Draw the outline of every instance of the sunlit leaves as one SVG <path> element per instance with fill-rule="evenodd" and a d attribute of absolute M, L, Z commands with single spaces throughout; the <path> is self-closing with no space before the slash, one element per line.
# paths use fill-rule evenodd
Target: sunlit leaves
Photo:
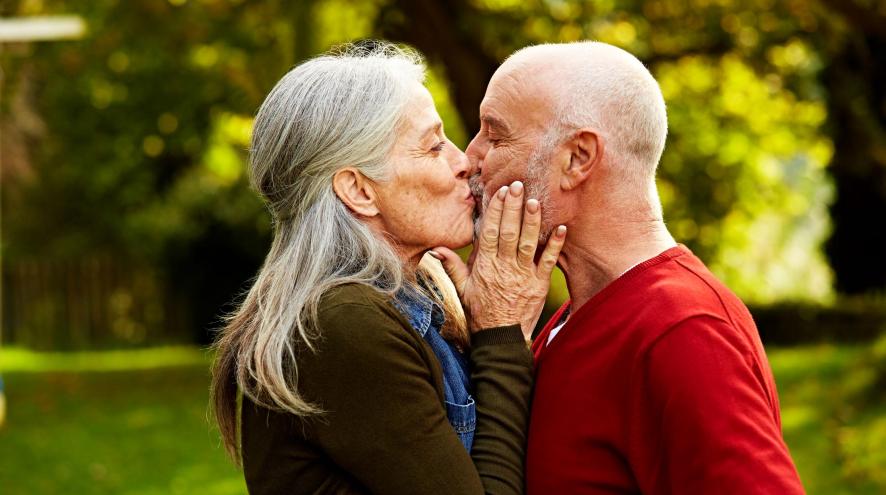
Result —
<path fill-rule="evenodd" d="M 325 50 L 335 45 L 370 36 L 378 9 L 377 3 L 372 1 L 357 2 L 345 0 L 330 0 L 321 2 L 314 6 L 314 22 L 322 29 L 317 29 L 316 36 L 316 45 L 318 49 Z"/>
<path fill-rule="evenodd" d="M 827 208 L 832 192 L 822 169 L 830 158 L 830 143 L 819 131 L 826 112 L 822 101 L 799 101 L 793 93 L 767 80 L 736 55 L 717 58 L 690 56 L 656 66 L 655 73 L 668 103 L 671 133 L 661 167 L 662 196 L 667 220 L 678 239 L 692 246 L 731 287 L 751 301 L 766 302 L 787 298 L 824 300 L 831 296 L 831 273 L 818 248 L 829 230 Z"/>
<path fill-rule="evenodd" d="M 91 32 L 83 42 L 38 46 L 36 74 L 43 74 L 40 107 L 53 136 L 41 148 L 42 191 L 29 200 L 61 218 L 76 211 L 78 217 L 94 216 L 81 224 L 63 222 L 56 242 L 87 227 L 127 247 L 191 238 L 210 222 L 232 222 L 232 228 L 254 233 L 259 202 L 245 184 L 246 136 L 251 115 L 272 86 L 298 59 L 337 44 L 371 36 L 381 11 L 392 7 L 389 0 L 317 0 L 305 11 L 285 2 L 216 1 L 96 3 L 82 8 Z M 829 228 L 826 211 L 832 192 L 824 170 L 833 150 L 822 129 L 827 113 L 816 78 L 822 64 L 817 50 L 802 34 L 817 29 L 813 6 L 789 0 L 673 0 L 651 1 L 591 0 L 470 0 L 475 13 L 463 26 L 490 55 L 502 59 L 525 44 L 596 39 L 624 47 L 649 63 L 662 88 L 669 107 L 670 136 L 658 176 L 668 224 L 679 240 L 690 245 L 733 287 L 750 300 L 769 301 L 785 297 L 823 299 L 830 293 L 830 274 L 818 251 Z M 469 141 L 450 100 L 445 67 L 431 66 L 428 84 L 451 139 L 462 147 Z M 26 2 L 23 14 L 49 13 L 50 2 Z M 75 192 L 79 207 L 58 200 Z M 230 209 L 242 201 L 248 214 L 239 216 Z M 156 233 L 144 228 L 145 222 L 160 224 Z M 145 220 L 154 213 L 163 220 Z"/>
<path fill-rule="evenodd" d="M 222 186 L 231 185 L 243 176 L 245 172 L 245 158 L 252 129 L 252 118 L 222 112 L 216 119 L 210 135 L 208 146 L 202 163 L 211 178 Z"/>

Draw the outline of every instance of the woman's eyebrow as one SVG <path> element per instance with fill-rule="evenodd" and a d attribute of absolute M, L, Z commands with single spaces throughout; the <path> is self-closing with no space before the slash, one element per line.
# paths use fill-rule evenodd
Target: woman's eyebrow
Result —
<path fill-rule="evenodd" d="M 420 139 L 425 139 L 429 135 L 435 134 L 439 131 L 442 126 L 442 121 L 438 121 L 426 128 L 420 135 Z"/>

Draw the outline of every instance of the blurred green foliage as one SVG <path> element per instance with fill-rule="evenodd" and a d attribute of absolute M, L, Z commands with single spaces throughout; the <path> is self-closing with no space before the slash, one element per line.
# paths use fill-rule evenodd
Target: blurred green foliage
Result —
<path fill-rule="evenodd" d="M 16 212 L 3 223 L 3 253 L 9 258 L 40 256 L 63 258 L 101 251 L 158 264 L 181 276 L 198 266 L 182 296 L 197 297 L 220 280 L 207 265 L 225 260 L 231 268 L 224 286 L 229 298 L 257 268 L 271 234 L 268 219 L 258 199 L 248 189 L 244 170 L 252 114 L 275 81 L 293 64 L 338 43 L 371 36 L 405 38 L 426 51 L 432 66 L 429 82 L 449 134 L 464 147 L 477 123 L 464 102 L 479 95 L 466 95 L 464 67 L 440 54 L 461 52 L 444 37 L 432 46 L 411 29 L 440 29 L 429 16 L 444 15 L 459 23 L 447 28 L 494 63 L 525 44 L 593 38 L 626 47 L 648 63 L 661 85 L 669 107 L 670 137 L 660 170 L 660 188 L 667 220 L 676 237 L 697 252 L 724 281 L 750 302 L 765 303 L 788 299 L 827 302 L 833 299 L 833 276 L 821 247 L 832 229 L 827 210 L 835 191 L 825 169 L 835 150 L 826 128 L 828 92 L 819 79 L 828 54 L 823 36 L 840 27 L 840 20 L 822 20 L 823 7 L 781 0 L 661 2 L 565 1 L 480 1 L 451 3 L 451 12 L 431 1 L 351 0 L 242 2 L 238 0 L 89 2 L 50 0 L 21 0 L 3 10 L 21 16 L 72 12 L 84 17 L 89 31 L 83 40 L 8 46 L 0 56 L 4 69 L 2 115 L 27 149 L 15 174 L 5 173 L 3 210 Z M 28 127 L 22 108 L 28 109 L 40 125 Z M 468 74 L 482 86 L 488 73 Z M 218 256 L 205 256 L 208 245 L 217 246 Z M 564 287 L 557 286 L 553 298 L 562 297 Z M 207 307 L 225 302 L 218 295 Z"/>
<path fill-rule="evenodd" d="M 673 132 L 661 164 L 659 188 L 665 208 L 665 216 L 675 236 L 693 247 L 728 285 L 751 302 L 771 302 L 781 299 L 809 299 L 823 301 L 831 296 L 831 273 L 819 248 L 829 231 L 828 206 L 832 191 L 824 169 L 830 158 L 830 141 L 819 131 L 826 115 L 822 101 L 803 101 L 781 86 L 781 77 L 775 72 L 761 78 L 744 60 L 730 54 L 717 60 L 699 57 L 684 57 L 676 62 L 660 63 L 657 75 L 669 106 L 669 122 Z"/>

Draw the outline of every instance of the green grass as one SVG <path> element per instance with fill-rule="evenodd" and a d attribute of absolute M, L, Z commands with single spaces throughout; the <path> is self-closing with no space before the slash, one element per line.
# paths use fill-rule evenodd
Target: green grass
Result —
<path fill-rule="evenodd" d="M 208 383 L 208 358 L 198 349 L 174 350 L 164 357 L 165 351 L 133 351 L 131 355 L 121 352 L 104 355 L 93 353 L 88 361 L 63 355 L 58 362 L 45 355 L 34 355 L 33 363 L 23 359 L 24 351 L 0 352 L 8 403 L 6 423 L 0 430 L 0 491 L 9 495 L 70 494 L 240 494 L 246 493 L 242 475 L 227 459 L 207 419 Z M 136 370 L 121 370 L 128 361 Z M 61 371 L 64 365 L 71 365 L 75 371 Z M 10 354 L 16 359 L 7 361 Z"/>
<path fill-rule="evenodd" d="M 8 348 L 0 349 L 0 372 L 6 373 L 15 372 L 54 372 L 129 371 L 154 369 L 175 366 L 205 366 L 209 358 L 208 352 L 192 346 L 172 346 L 143 349 L 103 351 L 63 352 L 35 352 L 19 348 Z"/>
<path fill-rule="evenodd" d="M 767 353 L 776 378 L 780 398 L 783 433 L 804 484 L 809 494 L 833 495 L 852 494 L 875 494 L 886 493 L 886 484 L 879 483 L 864 474 L 852 472 L 853 453 L 846 449 L 845 440 L 846 432 L 863 431 L 873 426 L 872 419 L 886 414 L 883 404 L 871 403 L 868 409 L 859 411 L 854 405 L 856 393 L 866 385 L 862 377 L 868 375 L 866 368 L 857 368 L 866 355 L 866 348 L 855 346 L 818 345 L 807 347 L 779 349 L 769 349 Z"/>
<path fill-rule="evenodd" d="M 0 349 L 0 369 L 5 380 L 8 409 L 6 424 L 0 428 L 0 487 L 3 494 L 245 494 L 242 474 L 227 460 L 207 419 L 208 381 L 208 357 L 201 349 L 177 347 L 151 350 L 49 354 L 10 349 Z M 785 437 L 809 493 L 825 495 L 886 493 L 886 484 L 869 474 L 880 471 L 876 455 L 880 442 L 864 443 L 866 438 L 879 438 L 876 427 L 886 415 L 882 401 L 857 401 L 857 391 L 869 386 L 870 374 L 858 366 L 866 354 L 866 348 L 822 345 L 788 349 L 769 349 L 769 357 L 778 382 Z"/>

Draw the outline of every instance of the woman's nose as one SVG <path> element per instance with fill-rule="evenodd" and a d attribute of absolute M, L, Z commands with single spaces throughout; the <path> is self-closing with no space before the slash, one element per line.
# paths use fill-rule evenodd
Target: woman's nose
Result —
<path fill-rule="evenodd" d="M 482 162 L 485 157 L 485 153 L 479 139 L 480 134 L 478 133 L 470 142 L 465 151 L 467 158 L 472 169 L 472 174 L 481 172 Z"/>
<path fill-rule="evenodd" d="M 474 172 L 471 162 L 468 159 L 465 153 L 461 151 L 458 147 L 453 144 L 452 147 L 455 151 L 450 162 L 456 177 L 460 179 L 466 179 L 471 176 Z"/>

